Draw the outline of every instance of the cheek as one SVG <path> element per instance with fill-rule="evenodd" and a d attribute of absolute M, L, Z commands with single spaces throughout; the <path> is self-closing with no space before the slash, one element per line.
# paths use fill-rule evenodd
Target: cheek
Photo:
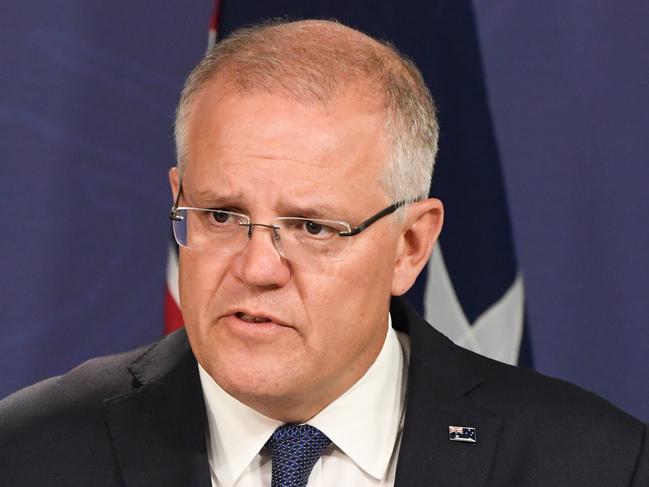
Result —
<path fill-rule="evenodd" d="M 225 274 L 225 266 L 223 261 L 218 259 L 205 259 L 182 248 L 179 257 L 179 287 L 181 306 L 186 325 L 194 325 L 201 321 L 200 317 L 205 316 L 206 312 L 215 296 Z"/>
<path fill-rule="evenodd" d="M 336 347 L 346 347 L 351 344 L 371 338 L 373 324 L 382 322 L 388 306 L 391 281 L 391 269 L 389 265 L 377 265 L 378 260 L 368 260 L 367 265 L 362 265 L 357 259 L 354 266 L 347 262 L 330 268 L 329 272 L 305 277 L 300 283 L 300 276 L 295 276 L 297 287 L 300 291 L 307 318 L 312 325 L 308 342 L 315 348 L 336 353 L 343 351 Z M 368 327 L 359 327 L 364 323 Z"/>

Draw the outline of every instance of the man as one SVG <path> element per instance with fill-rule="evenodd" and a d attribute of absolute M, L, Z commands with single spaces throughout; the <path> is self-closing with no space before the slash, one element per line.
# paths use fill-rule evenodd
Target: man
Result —
<path fill-rule="evenodd" d="M 339 24 L 320 20 L 262 25 L 239 31 L 213 49 L 190 75 L 182 93 L 176 120 L 178 166 L 169 173 L 174 202 L 170 217 L 180 249 L 180 298 L 186 328 L 148 348 L 89 362 L 68 373 L 19 392 L 0 403 L 0 485 L 253 486 L 415 486 L 646 486 L 649 482 L 649 458 L 645 426 L 595 396 L 563 382 L 498 363 L 456 347 L 421 319 L 399 296 L 407 291 L 428 259 L 443 223 L 442 202 L 427 196 L 437 144 L 437 127 L 432 101 L 417 69 L 390 47 Z"/>

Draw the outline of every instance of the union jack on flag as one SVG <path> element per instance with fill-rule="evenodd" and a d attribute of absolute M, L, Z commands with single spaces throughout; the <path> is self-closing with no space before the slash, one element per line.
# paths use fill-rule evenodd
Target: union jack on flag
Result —
<path fill-rule="evenodd" d="M 477 442 L 476 433 L 476 429 L 472 427 L 456 426 L 449 426 L 449 439 L 454 441 Z"/>

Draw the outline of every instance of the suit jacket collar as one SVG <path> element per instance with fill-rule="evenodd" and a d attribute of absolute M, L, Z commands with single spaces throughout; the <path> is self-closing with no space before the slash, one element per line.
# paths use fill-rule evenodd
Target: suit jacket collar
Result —
<path fill-rule="evenodd" d="M 196 362 L 188 344 L 185 330 L 180 330 L 157 343 L 128 367 L 133 377 L 133 390 L 125 394 L 108 399 L 104 403 L 107 425 L 120 471 L 127 487 L 169 487 L 181 485 L 211 487 L 205 440 L 205 411 Z"/>
<path fill-rule="evenodd" d="M 391 311 L 395 328 L 410 334 L 411 347 L 404 427 L 397 466 L 395 487 L 406 487 L 418 485 L 443 485 L 447 487 L 477 487 L 485 484 L 494 457 L 502 423 L 502 418 L 471 400 L 471 392 L 482 385 L 483 380 L 471 361 L 466 358 L 467 352 L 459 348 L 423 320 L 404 299 L 393 299 Z M 449 440 L 449 426 L 468 426 L 476 428 L 477 443 L 469 443 Z"/>
<path fill-rule="evenodd" d="M 477 487 L 484 484 L 495 454 L 502 421 L 500 417 L 473 401 L 470 393 L 484 382 L 465 353 L 422 319 L 404 299 L 394 298 L 391 307 L 394 328 L 410 334 L 411 346 L 405 418 L 394 487 L 408 487 L 420 485 L 443 485 L 447 487 Z M 128 487 L 191 485 L 201 487 L 211 487 L 205 439 L 205 409 L 196 362 L 188 343 L 185 331 L 180 330 L 160 341 L 132 363 L 128 368 L 133 376 L 133 391 L 105 400 L 106 420 L 120 471 Z M 449 441 L 448 429 L 450 425 L 475 427 L 477 431 L 477 444 Z"/>

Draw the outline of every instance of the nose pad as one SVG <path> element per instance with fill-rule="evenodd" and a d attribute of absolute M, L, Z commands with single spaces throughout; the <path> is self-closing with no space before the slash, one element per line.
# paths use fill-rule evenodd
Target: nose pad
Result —
<path fill-rule="evenodd" d="M 271 229 L 275 240 L 279 240 L 279 233 L 278 231 L 280 227 L 275 225 L 264 224 L 258 223 L 242 223 L 239 225 L 247 226 L 248 228 L 248 235 L 251 239 L 252 235 L 252 231 L 253 227 L 262 227 L 266 228 Z"/>
<path fill-rule="evenodd" d="M 248 227 L 248 238 L 252 238 L 253 231 L 253 227 L 263 227 L 272 230 L 273 238 L 275 240 L 280 240 L 279 231 L 280 226 L 266 224 L 256 223 L 239 223 L 239 225 Z"/>
<path fill-rule="evenodd" d="M 279 245 L 280 237 L 279 231 L 280 227 L 275 225 L 256 223 L 240 223 L 241 226 L 247 226 L 248 228 L 247 235 L 249 239 L 252 239 L 253 233 L 253 227 L 262 227 L 271 230 L 271 239 L 276 250 L 280 257 L 283 257 L 283 255 Z"/>
<path fill-rule="evenodd" d="M 279 228 L 273 225 L 249 223 L 242 226 L 248 226 L 248 243 L 235 258 L 233 265 L 233 272 L 236 277 L 250 285 L 258 287 L 280 287 L 286 284 L 290 278 L 290 272 L 287 263 L 279 249 Z M 253 243 L 253 226 L 263 227 L 272 231 L 271 238 L 275 254 L 267 248 L 268 243 L 258 239 Z"/>

